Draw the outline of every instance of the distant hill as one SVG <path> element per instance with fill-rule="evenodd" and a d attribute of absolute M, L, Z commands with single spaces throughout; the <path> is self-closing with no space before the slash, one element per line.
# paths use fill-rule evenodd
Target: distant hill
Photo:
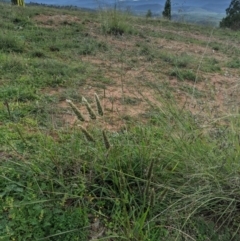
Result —
<path fill-rule="evenodd" d="M 210 4 L 208 0 L 195 1 L 181 0 L 172 1 L 172 19 L 176 21 L 188 21 L 196 23 L 205 24 L 210 24 L 218 27 L 219 22 L 225 15 L 225 9 L 229 6 L 229 1 L 225 0 L 220 0 L 216 1 L 212 0 Z M 118 9 L 124 10 L 128 10 L 134 14 L 141 15 L 145 15 L 150 9 L 154 17 L 161 17 L 164 6 L 165 0 L 123 0 L 119 1 L 111 0 L 54 0 L 26 0 L 26 3 L 31 3 L 29 2 L 63 6 L 76 6 L 84 9 L 88 9 L 95 10 L 99 8 L 105 8 L 112 7 L 116 5 Z"/>
<path fill-rule="evenodd" d="M 214 4 L 208 3 L 210 4 L 206 4 L 202 6 L 202 8 L 210 11 L 220 13 L 224 13 L 225 15 L 226 4 Z"/>

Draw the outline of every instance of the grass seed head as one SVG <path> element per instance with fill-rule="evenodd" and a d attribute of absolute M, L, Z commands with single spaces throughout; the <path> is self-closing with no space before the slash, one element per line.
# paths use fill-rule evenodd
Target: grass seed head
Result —
<path fill-rule="evenodd" d="M 101 117 L 102 116 L 104 115 L 103 109 L 99 98 L 97 94 L 95 92 L 95 97 L 98 113 Z"/>
<path fill-rule="evenodd" d="M 105 146 L 107 150 L 110 149 L 111 146 L 105 131 L 103 129 L 102 133 Z"/>
<path fill-rule="evenodd" d="M 154 161 L 156 160 L 152 159 L 148 170 L 147 176 L 147 180 L 151 180 L 153 171 Z"/>
<path fill-rule="evenodd" d="M 82 96 L 82 100 L 86 106 L 87 109 L 91 119 L 96 119 L 97 118 L 96 115 L 94 111 L 91 107 L 87 100 L 83 97 Z"/>
<path fill-rule="evenodd" d="M 154 189 L 153 187 L 150 191 L 150 193 L 149 204 L 147 204 L 151 207 L 153 207 L 155 204 L 156 194 Z"/>
<path fill-rule="evenodd" d="M 81 121 L 85 121 L 85 119 L 78 108 L 76 107 L 78 106 L 74 105 L 72 101 L 67 99 L 66 101 L 70 106 L 79 120 Z"/>
<path fill-rule="evenodd" d="M 78 125 L 85 136 L 87 140 L 91 142 L 95 142 L 95 139 L 93 137 L 83 126 L 79 125 Z"/>
<path fill-rule="evenodd" d="M 148 180 L 144 189 L 144 200 L 146 200 L 148 198 L 150 185 L 150 180 Z"/>

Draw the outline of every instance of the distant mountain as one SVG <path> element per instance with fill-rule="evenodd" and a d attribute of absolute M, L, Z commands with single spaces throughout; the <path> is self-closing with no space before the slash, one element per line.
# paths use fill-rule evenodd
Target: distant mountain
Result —
<path fill-rule="evenodd" d="M 142 4 L 144 5 L 139 5 L 134 8 L 132 8 L 133 13 L 134 12 L 145 13 L 149 10 L 151 10 L 153 12 L 157 12 L 158 14 L 161 10 L 162 8 L 163 10 L 163 6 L 159 4 Z"/>
<path fill-rule="evenodd" d="M 201 7 L 188 6 L 184 7 L 180 9 L 179 8 L 177 12 L 177 9 L 173 9 L 173 12 L 184 13 L 191 13 L 189 12 L 195 13 L 208 14 L 212 13 L 214 12 L 207 9 L 202 8 L 202 7 Z"/>
<path fill-rule="evenodd" d="M 119 4 L 119 7 L 124 10 L 125 9 L 130 9 L 130 11 L 136 14 L 146 14 L 147 11 L 150 10 L 153 12 L 151 13 L 160 14 L 160 11 L 161 13 L 163 9 L 163 5 L 155 3 L 151 3 L 147 4 L 145 3 L 139 4 L 130 4 L 124 3 L 126 4 Z"/>
<path fill-rule="evenodd" d="M 213 12 L 221 13 L 225 13 L 225 11 L 228 6 L 225 5 L 227 4 L 206 4 L 202 6 L 202 8 Z"/>

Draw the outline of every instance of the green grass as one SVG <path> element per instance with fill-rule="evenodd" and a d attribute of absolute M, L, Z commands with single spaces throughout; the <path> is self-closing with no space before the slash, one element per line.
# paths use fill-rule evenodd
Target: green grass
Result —
<path fill-rule="evenodd" d="M 214 58 L 205 58 L 203 63 L 201 67 L 201 71 L 206 72 L 204 73 L 209 72 L 216 72 L 221 71 L 221 67 L 219 65 L 219 61 Z"/>
<path fill-rule="evenodd" d="M 194 81 L 198 78 L 197 77 L 196 73 L 191 70 L 185 70 L 185 69 L 183 70 L 177 68 L 173 69 L 170 73 L 169 72 L 170 76 L 178 77 L 176 78 L 182 81 L 187 80 Z"/>
<path fill-rule="evenodd" d="M 220 74 L 223 66 L 238 71 L 239 62 L 235 54 L 229 58 L 231 50 L 215 39 L 210 43 L 168 31 L 179 29 L 184 32 L 190 32 L 206 37 L 211 29 L 197 26 L 136 17 L 114 10 L 95 13 L 31 6 L 20 8 L 0 3 L 0 26 L 3 30 L 0 35 L 0 240 L 64 240 L 110 240 L 153 241 L 163 240 L 176 241 L 190 240 L 201 241 L 238 241 L 240 233 L 239 202 L 240 197 L 239 184 L 239 127 L 239 113 L 218 113 L 218 117 L 205 113 L 195 113 L 178 105 L 178 93 L 208 101 L 209 89 L 194 89 L 193 83 L 213 74 Z M 213 56 L 200 56 L 189 49 L 175 48 L 166 44 L 165 40 L 202 47 L 207 46 L 228 58 L 227 62 Z M 95 120 L 91 120 L 82 99 L 83 95 L 88 100 L 94 111 L 98 113 L 94 97 L 96 91 L 105 105 L 112 101 L 112 109 L 105 108 L 103 117 L 100 112 Z M 64 15 L 79 17 L 80 21 L 74 22 L 69 20 L 57 25 L 52 20 L 45 25 L 34 20 L 37 15 Z M 67 125 L 64 118 L 74 118 L 74 112 L 64 101 L 69 98 L 82 112 L 87 121 Z M 215 37 L 228 42 L 234 41 L 235 34 L 226 30 L 216 30 Z M 140 115 L 132 117 L 127 111 L 121 115 L 115 104 L 133 111 L 141 106 Z M 115 130 L 109 128 L 119 116 L 122 124 Z M 145 91 L 141 96 L 127 95 L 134 87 L 138 92 Z M 121 92 L 121 96 L 114 96 L 114 87 Z M 159 32 L 159 27 L 166 31 Z"/>
<path fill-rule="evenodd" d="M 129 130 L 129 133 L 114 135 L 107 133 L 110 142 L 112 146 L 107 155 L 101 135 L 100 130 L 88 130 L 94 133 L 96 144 L 88 143 L 78 129 L 67 133 L 57 132 L 59 141 L 55 141 L 51 136 L 46 136 L 44 130 L 33 134 L 24 132 L 20 124 L 12 124 L 7 127 L 12 129 L 12 136 L 7 135 L 7 129 L 2 129 L 2 144 L 9 149 L 10 156 L 3 152 L 1 181 L 2 190 L 1 197 L 3 201 L 2 220 L 3 233 L 10 238 L 35 239 L 55 235 L 56 240 L 60 238 L 64 240 L 74 239 L 79 240 L 86 238 L 89 219 L 87 214 L 92 214 L 101 220 L 107 231 L 107 236 L 114 236 L 121 240 L 156 240 L 160 237 L 174 239 L 186 239 L 188 234 L 201 240 L 209 239 L 217 241 L 221 235 L 224 240 L 228 240 L 231 230 L 238 227 L 238 217 L 237 212 L 239 192 L 235 180 L 239 174 L 231 169 L 236 167 L 239 157 L 235 150 L 236 143 L 236 132 L 230 129 L 220 130 L 212 136 L 202 135 L 202 129 L 195 123 L 193 119 L 173 109 L 165 113 L 156 112 L 154 125 L 149 127 L 137 126 Z M 213 220 L 226 229 L 217 231 Z M 225 142 L 227 135 L 229 143 Z M 173 121 L 169 126 L 169 119 Z"/>
<path fill-rule="evenodd" d="M 5 35 L 4 33 L 1 33 L 0 38 L 0 49 L 5 52 L 13 52 L 20 53 L 24 51 L 24 45 L 22 39 L 20 37 L 14 36 Z"/>
<path fill-rule="evenodd" d="M 227 66 L 231 68 L 239 68 L 240 66 L 240 59 L 239 58 L 235 58 L 233 59 L 227 63 Z"/>
<path fill-rule="evenodd" d="M 129 23 L 130 17 L 128 13 L 122 13 L 118 11 L 116 6 L 111 10 L 102 10 L 99 15 L 99 17 L 101 21 L 101 28 L 104 34 L 111 34 L 115 35 L 132 34 L 137 33 L 137 32 Z"/>

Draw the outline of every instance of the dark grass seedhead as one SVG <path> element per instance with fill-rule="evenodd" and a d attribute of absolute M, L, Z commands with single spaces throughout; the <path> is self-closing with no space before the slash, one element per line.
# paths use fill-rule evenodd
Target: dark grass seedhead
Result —
<path fill-rule="evenodd" d="M 78 125 L 83 133 L 87 140 L 87 141 L 92 142 L 96 142 L 94 138 L 86 129 L 87 128 L 82 127 L 84 126 Z"/>
<path fill-rule="evenodd" d="M 97 94 L 95 93 L 94 95 L 97 107 L 98 114 L 101 116 L 105 115 L 104 114 L 102 105 L 99 98 Z"/>
<path fill-rule="evenodd" d="M 78 120 L 82 121 L 83 123 L 85 120 L 85 119 L 81 112 L 75 104 L 74 105 L 72 101 L 67 99 L 66 101 L 72 109 L 76 116 L 77 116 Z"/>
<path fill-rule="evenodd" d="M 94 119 L 98 118 L 97 117 L 94 111 L 90 105 L 85 97 L 82 97 L 82 101 L 83 103 L 86 107 L 89 114 L 90 118 L 94 120 Z"/>

